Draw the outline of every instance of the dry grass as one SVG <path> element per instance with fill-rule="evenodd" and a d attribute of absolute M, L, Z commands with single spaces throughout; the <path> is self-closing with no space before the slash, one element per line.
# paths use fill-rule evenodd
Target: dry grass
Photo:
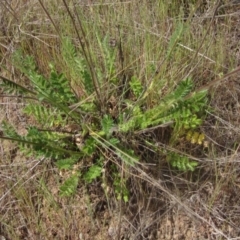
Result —
<path fill-rule="evenodd" d="M 21 154 L 15 145 L 5 141 L 1 142 L 0 172 L 0 237 L 8 239 L 124 239 L 162 239 L 240 239 L 239 186 L 240 188 L 239 141 L 240 95 L 239 74 L 235 74 L 210 89 L 210 104 L 213 110 L 207 117 L 201 129 L 210 141 L 208 150 L 183 143 L 182 149 L 189 149 L 189 154 L 193 154 L 200 163 L 200 167 L 193 173 L 184 173 L 171 170 L 167 164 L 155 159 L 143 169 L 136 167 L 130 170 L 123 164 L 121 168 L 132 174 L 127 183 L 130 190 L 130 200 L 127 204 L 117 200 L 114 192 L 111 188 L 105 194 L 99 181 L 89 186 L 79 186 L 78 192 L 74 197 L 67 199 L 58 197 L 58 187 L 63 178 L 50 160 L 29 158 Z M 176 1 L 171 4 L 161 1 L 129 1 L 121 2 L 109 1 L 75 1 L 75 10 L 72 1 L 67 1 L 75 19 L 79 16 L 87 38 L 82 40 L 87 45 L 94 63 L 101 67 L 102 79 L 107 74 L 104 59 L 102 43 L 105 36 L 109 36 L 109 44 L 117 51 L 118 43 L 122 45 L 123 53 L 118 53 L 117 76 L 128 78 L 135 74 L 147 86 L 153 80 L 167 92 L 168 88 L 191 74 L 198 88 L 203 86 L 236 68 L 240 63 L 239 50 L 240 8 L 239 3 L 233 6 L 226 1 L 220 1 L 222 5 L 220 11 L 214 12 L 216 6 L 213 0 L 203 4 L 197 0 L 195 5 L 189 4 L 188 10 Z M 72 75 L 73 69 L 63 61 L 60 51 L 60 35 L 70 36 L 76 47 L 81 46 L 78 37 L 62 1 L 19 0 L 10 2 L 5 1 L 0 3 L 0 49 L 1 75 L 9 77 L 15 81 L 27 84 L 27 80 L 22 77 L 12 64 L 11 55 L 20 46 L 26 53 L 35 57 L 39 70 L 47 76 L 49 73 L 49 62 L 55 63 L 57 69 L 69 76 L 77 91 L 82 94 L 79 79 Z M 2 97 L 5 93 L 1 89 L 1 120 L 6 119 L 15 125 L 19 132 L 23 133 L 31 120 L 26 118 L 21 112 L 22 105 L 26 104 L 23 99 Z M 176 32 L 181 18 L 186 18 L 183 35 L 177 45 L 171 46 L 171 36 Z M 148 106 L 158 101 L 158 93 L 153 92 L 148 99 Z M 160 139 L 161 132 L 155 131 L 156 141 Z M 170 59 L 165 58 L 169 51 L 173 51 Z M 200 5 L 197 12 L 193 9 L 196 4 Z M 104 88 L 101 94 L 110 95 Z M 187 18 L 188 14 L 193 14 L 193 18 Z M 51 17 L 51 21 L 47 15 L 46 10 Z M 80 23 L 76 19 L 77 28 Z M 46 11 L 41 6 L 41 2 Z"/>

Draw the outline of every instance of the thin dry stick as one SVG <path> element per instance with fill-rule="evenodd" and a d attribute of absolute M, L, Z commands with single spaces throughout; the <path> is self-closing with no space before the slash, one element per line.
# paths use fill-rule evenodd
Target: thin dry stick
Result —
<path fill-rule="evenodd" d="M 214 229 L 215 231 L 216 232 L 227 239 L 229 239 L 228 236 L 218 229 L 216 228 L 215 224 L 208 221 L 203 217 L 198 214 L 189 207 L 163 187 L 162 184 L 157 181 L 153 179 L 145 172 L 139 168 L 135 167 L 135 168 L 139 173 L 138 177 L 148 182 L 159 189 L 167 195 L 172 201 L 176 203 L 181 207 L 189 214 L 191 214 L 191 216 L 193 216 L 206 223 Z"/>
<path fill-rule="evenodd" d="M 161 182 L 157 181 L 151 177 L 144 171 L 139 167 L 139 165 L 143 165 L 138 162 L 138 164 L 134 166 L 131 166 L 139 173 L 137 174 L 133 174 L 129 172 L 129 169 L 125 168 L 122 164 L 121 168 L 122 167 L 124 171 L 149 183 L 156 187 L 168 196 L 173 202 L 177 204 L 184 209 L 189 214 L 208 224 L 210 226 L 219 234 L 229 240 L 228 236 L 218 229 L 216 227 L 214 224 L 206 220 L 206 219 L 195 212 L 189 207 L 185 204 L 179 199 L 173 195 L 170 191 L 165 188 L 164 187 Z M 95 140 L 107 148 L 111 151 L 114 152 L 114 150 L 109 148 L 109 146 L 105 145 L 106 140 L 100 137 L 97 133 L 93 132 L 89 128 L 90 132 L 90 135 L 94 137 Z M 116 149 L 116 147 L 111 144 L 108 144 L 111 146 Z M 131 159 L 133 157 L 129 156 L 127 156 Z M 126 155 L 123 151 L 122 153 Z M 137 160 L 133 159 L 135 163 L 135 161 Z"/>
<path fill-rule="evenodd" d="M 18 20 L 17 15 L 15 11 L 12 7 L 10 3 L 9 4 L 7 0 L 5 0 L 5 5 L 2 1 L 1 4 L 18 22 L 19 20 L 19 18 Z"/>
<path fill-rule="evenodd" d="M 21 33 L 36 39 L 37 40 L 41 42 L 49 47 L 50 47 L 50 45 L 46 43 L 46 42 L 42 40 L 38 37 L 33 35 L 33 34 L 25 32 L 25 31 L 21 29 L 22 23 L 19 25 L 18 24 L 18 28 Z"/>
<path fill-rule="evenodd" d="M 26 176 L 36 168 L 45 158 L 41 158 L 35 165 L 24 174 L 20 180 L 19 180 L 10 188 L 1 196 L 0 201 L 0 202 L 15 188 L 20 182 L 21 184 L 22 179 Z"/>
<path fill-rule="evenodd" d="M 68 6 L 65 0 L 63 0 L 65 7 L 66 8 L 71 19 L 75 30 L 79 41 L 84 55 L 88 65 L 91 75 L 96 93 L 102 107 L 103 107 L 103 102 L 102 97 L 100 93 L 100 84 L 97 77 L 96 72 L 94 69 L 94 66 L 91 54 L 89 50 L 89 41 L 87 41 L 85 32 L 83 27 L 82 22 L 79 17 L 79 15 L 77 12 L 75 5 L 74 4 L 74 9 L 77 19 L 78 23 L 80 27 L 80 30 L 82 34 L 83 40 L 81 38 L 78 31 L 73 15 L 72 15 Z M 85 43 L 87 47 L 85 49 L 84 43 Z"/>
<path fill-rule="evenodd" d="M 202 91 L 207 90 L 212 86 L 219 83 L 230 76 L 235 74 L 240 71 L 240 66 L 237 67 L 237 68 L 230 72 L 226 74 L 221 78 L 220 79 L 216 79 L 207 84 L 204 85 L 200 87 L 195 90 L 195 93 L 198 92 Z M 191 97 L 193 93 L 191 93 L 191 94 L 187 96 L 187 98 Z"/>
<path fill-rule="evenodd" d="M 206 38 L 209 33 L 211 27 L 215 18 L 215 16 L 219 7 L 220 3 L 220 0 L 218 0 L 215 6 L 215 7 L 210 23 L 203 38 L 202 39 L 200 44 L 198 48 L 195 53 L 194 58 L 193 56 L 193 60 L 194 62 L 195 58 L 197 58 L 199 52 L 202 47 L 203 44 Z"/>
<path fill-rule="evenodd" d="M 41 6 L 46 14 L 53 25 L 59 37 L 61 38 L 61 35 L 58 28 L 55 23 L 51 17 L 49 13 L 45 7 L 42 1 L 40 0 L 38 0 Z"/>
<path fill-rule="evenodd" d="M 197 55 L 204 58 L 212 63 L 216 63 L 216 61 L 215 61 L 202 53 L 198 52 L 195 52 L 197 51 L 193 49 L 180 43 L 177 43 L 177 45 L 191 52 L 197 53 Z M 148 32 L 156 36 L 161 37 L 162 37 L 162 35 L 154 32 L 148 29 L 145 29 L 144 27 L 144 31 Z M 169 38 L 168 37 L 164 37 L 163 35 L 163 38 L 169 41 Z M 137 25 L 139 25 L 140 27 L 141 24 L 137 22 L 136 21 Z M 155 47 L 156 46 L 152 47 L 155 48 Z"/>
<path fill-rule="evenodd" d="M 205 34 L 202 39 L 198 48 L 195 52 L 194 57 L 193 55 L 192 61 L 194 62 L 195 58 L 196 60 L 198 55 L 199 55 L 200 49 L 201 49 L 206 38 L 209 33 L 211 27 L 215 18 L 216 14 L 220 4 L 220 0 L 218 0 L 216 4 L 215 3 L 215 8 L 211 17 L 211 20 L 209 24 Z M 198 62 L 197 64 L 196 62 L 195 67 L 194 67 L 189 71 L 186 77 L 190 76 L 193 71 L 198 67 Z"/>

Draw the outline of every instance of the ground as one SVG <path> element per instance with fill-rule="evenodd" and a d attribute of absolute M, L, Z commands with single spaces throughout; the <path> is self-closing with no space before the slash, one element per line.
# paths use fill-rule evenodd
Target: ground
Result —
<path fill-rule="evenodd" d="M 16 144 L 5 140 L 0 143 L 0 236 L 0 240 L 29 239 L 60 239 L 99 240 L 104 239 L 138 240 L 142 239 L 157 240 L 175 240 L 240 239 L 240 161 L 240 152 L 239 148 L 240 132 L 239 126 L 240 120 L 240 107 L 239 103 L 240 95 L 239 72 L 214 85 L 209 92 L 209 105 L 214 109 L 206 118 L 202 128 L 209 142 L 209 147 L 203 151 L 201 145 L 193 149 L 190 145 L 183 146 L 197 152 L 201 150 L 201 167 L 192 173 L 180 172 L 169 169 L 168 165 L 159 163 L 149 164 L 142 176 L 133 169 L 131 178 L 127 179 L 131 197 L 127 203 L 118 200 L 112 188 L 107 189 L 102 186 L 102 182 L 97 179 L 91 185 L 79 184 L 75 197 L 63 198 L 59 196 L 59 185 L 64 181 L 67 173 L 59 171 L 50 159 L 40 158 L 35 158 L 22 153 Z M 6 120 L 13 124 L 20 134 L 25 134 L 27 126 L 35 120 L 29 118 L 21 111 L 26 101 L 20 98 L 8 98 L 2 88 L 0 98 L 0 122 Z M 224 46 L 225 50 L 235 60 L 235 67 L 240 65 L 239 45 L 240 35 L 239 6 L 238 2 L 224 14 L 234 15 L 229 23 L 228 46 Z M 224 75 L 232 70 L 225 65 L 220 75 Z M 211 76 L 211 70 L 205 69 L 201 76 Z M 1 68 L 1 76 L 9 76 L 9 72 Z M 219 16 L 218 24 L 224 24 Z M 2 62 L 5 58 L 1 53 Z M 204 85 L 204 81 L 198 85 Z M 0 137 L 2 132 L 0 126 Z"/>

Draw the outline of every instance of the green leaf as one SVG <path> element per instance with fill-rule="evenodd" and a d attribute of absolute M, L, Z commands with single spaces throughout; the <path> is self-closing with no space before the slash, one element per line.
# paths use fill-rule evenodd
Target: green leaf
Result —
<path fill-rule="evenodd" d="M 112 138 L 108 140 L 111 144 L 115 146 L 120 143 L 119 139 L 115 138 Z"/>
<path fill-rule="evenodd" d="M 89 169 L 85 174 L 83 178 L 87 183 L 90 183 L 98 177 L 102 176 L 101 175 L 102 169 L 103 168 L 97 165 L 92 165 Z"/>
<path fill-rule="evenodd" d="M 113 119 L 108 115 L 104 115 L 102 120 L 101 121 L 102 129 L 106 135 L 107 137 L 107 138 L 111 135 L 111 131 L 110 131 L 113 126 L 114 122 L 113 124 Z"/>
<path fill-rule="evenodd" d="M 1 85 L 0 83 L 0 88 L 2 88 L 7 92 L 13 94 L 11 93 L 27 94 L 36 95 L 36 93 L 35 92 L 30 90 L 31 89 L 26 88 L 23 86 L 19 84 L 14 82 L 11 80 L 4 77 L 0 75 L 0 77 L 2 81 Z"/>
<path fill-rule="evenodd" d="M 60 196 L 64 196 L 69 197 L 73 195 L 76 191 L 78 185 L 79 179 L 79 174 L 75 174 L 73 175 L 66 180 L 60 188 Z"/>
<path fill-rule="evenodd" d="M 176 168 L 181 171 L 194 171 L 198 165 L 198 162 L 190 160 L 188 157 L 180 155 L 181 154 L 175 153 L 169 153 L 167 157 L 167 159 L 170 163 L 172 167 Z"/>
<path fill-rule="evenodd" d="M 137 98 L 141 95 L 143 91 L 143 87 L 141 82 L 140 81 L 137 77 L 133 76 L 130 81 L 129 84 L 131 89 L 133 93 Z"/>
<path fill-rule="evenodd" d="M 68 170 L 72 169 L 73 165 L 80 159 L 75 157 L 70 157 L 72 158 L 68 158 L 59 160 L 55 163 L 57 167 L 61 170 Z"/>
<path fill-rule="evenodd" d="M 84 147 L 82 148 L 82 152 L 88 156 L 90 156 L 95 152 L 96 146 L 96 140 L 95 142 L 94 138 L 91 137 L 89 138 L 85 141 Z"/>

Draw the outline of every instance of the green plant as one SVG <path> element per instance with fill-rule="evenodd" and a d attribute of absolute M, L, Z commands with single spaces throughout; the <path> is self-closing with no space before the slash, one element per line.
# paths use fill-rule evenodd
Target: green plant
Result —
<path fill-rule="evenodd" d="M 72 136 L 74 134 L 64 129 L 67 124 L 72 122 L 78 124 L 81 128 L 79 114 L 75 109 L 73 112 L 69 105 L 74 104 L 78 101 L 71 88 L 69 81 L 65 78 L 63 74 L 58 74 L 52 65 L 50 65 L 51 72 L 49 77 L 47 78 L 37 72 L 37 68 L 32 57 L 27 56 L 23 57 L 22 52 L 17 50 L 13 57 L 13 62 L 19 69 L 30 81 L 28 88 L 27 88 L 6 78 L 2 78 L 1 86 L 7 91 L 12 94 L 21 94 L 29 101 L 23 111 L 38 123 L 34 126 L 29 125 L 27 129 L 27 134 L 23 136 L 19 135 L 12 125 L 5 122 L 2 123 L 2 127 L 4 134 L 3 138 L 18 142 L 20 147 L 25 153 L 48 157 L 52 158 L 60 169 L 69 169 L 82 157 L 86 154 L 87 150 L 85 150 L 85 153 L 81 153 L 74 143 Z M 76 176 L 67 181 L 64 185 L 69 187 L 71 182 L 76 188 Z M 66 190 L 68 195 L 73 192 L 73 188 L 72 190 Z M 67 188 L 63 186 L 62 191 Z"/>
<path fill-rule="evenodd" d="M 137 97 L 137 98 L 141 96 L 139 95 L 141 95 L 143 91 L 143 87 L 141 82 L 140 81 L 137 77 L 133 76 L 130 81 L 129 84 L 132 91 L 135 97 Z"/>
<path fill-rule="evenodd" d="M 28 88 L 25 87 L 6 78 L 2 78 L 1 86 L 7 91 L 12 94 L 21 94 L 29 102 L 23 110 L 23 112 L 33 118 L 36 124 L 32 126 L 28 126 L 26 135 L 19 135 L 12 125 L 5 122 L 1 123 L 4 134 L 2 138 L 18 142 L 21 150 L 28 154 L 32 154 L 52 158 L 59 169 L 72 171 L 76 163 L 92 156 L 97 152 L 97 145 L 101 145 L 98 139 L 102 137 L 106 139 L 106 148 L 115 146 L 119 143 L 118 139 L 111 137 L 112 133 L 112 128 L 114 124 L 112 118 L 106 114 L 96 122 L 97 111 L 93 102 L 89 102 L 83 98 L 79 105 L 79 100 L 72 89 L 70 81 L 62 74 L 58 74 L 53 65 L 50 65 L 50 74 L 48 78 L 39 73 L 33 58 L 29 56 L 24 57 L 21 51 L 16 51 L 13 57 L 13 61 L 15 65 L 30 81 Z M 94 91 L 93 85 L 89 86 L 90 76 L 84 61 L 76 53 L 69 40 L 64 39 L 63 44 L 64 48 L 63 53 L 64 59 L 73 65 L 83 79 L 83 85 L 85 89 L 87 97 Z M 77 187 L 79 179 L 82 178 L 86 183 L 90 183 L 101 174 L 102 166 L 98 164 L 92 163 L 83 176 L 78 170 L 73 172 L 60 188 L 60 194 L 63 196 L 69 196 L 74 193 Z M 75 137 L 75 133 L 66 129 L 66 126 L 73 123 L 79 125 L 80 132 Z M 89 124 L 81 120 L 90 115 L 94 119 Z M 119 150 L 119 156 L 127 160 L 127 154 L 123 150 Z M 94 137 L 88 133 L 95 129 L 100 132 Z M 108 64 L 110 64 L 112 56 L 109 56 Z M 110 73 L 114 74 L 112 64 Z M 67 55 L 67 48 L 71 55 Z M 78 139 L 82 143 L 77 143 Z"/>
<path fill-rule="evenodd" d="M 174 91 L 171 92 L 162 99 L 160 103 L 155 106 L 151 109 L 142 112 L 140 106 L 129 105 L 132 107 L 132 114 L 127 121 L 121 123 L 119 127 L 120 131 L 125 132 L 143 130 L 149 127 L 156 127 L 159 125 L 167 123 L 171 123 L 172 127 L 172 131 L 171 135 L 170 144 L 172 147 L 178 140 L 183 132 L 189 132 L 199 127 L 202 123 L 205 116 L 204 112 L 207 106 L 207 91 L 202 91 L 196 92 L 192 91 L 193 89 L 193 82 L 191 78 L 188 78 L 179 83 L 179 84 Z M 191 160 L 185 156 L 180 156 L 179 154 L 171 152 L 167 154 L 167 159 L 173 167 L 177 168 L 182 171 L 193 171 L 196 167 L 198 165 L 197 162 Z M 194 136 L 191 136 L 191 141 L 197 141 L 202 144 L 204 138 L 202 134 L 198 134 L 199 138 L 195 140 Z"/>
<path fill-rule="evenodd" d="M 92 181 L 96 179 L 102 175 L 103 169 L 103 157 L 102 157 L 96 161 L 97 162 L 93 164 L 83 176 L 84 181 L 86 181 L 86 183 L 92 183 Z"/>
<path fill-rule="evenodd" d="M 50 72 L 48 77 L 41 75 L 38 70 L 32 57 L 23 57 L 21 50 L 16 52 L 13 57 L 14 64 L 31 82 L 28 88 L 3 77 L 1 86 L 11 93 L 21 94 L 29 101 L 23 111 L 36 120 L 37 124 L 28 127 L 26 135 L 20 136 L 9 123 L 3 122 L 4 138 L 18 141 L 22 150 L 29 154 L 35 154 L 52 158 L 59 169 L 72 171 L 76 163 L 97 156 L 102 158 L 102 152 L 114 152 L 116 159 L 120 159 L 129 166 L 133 166 L 139 162 L 140 156 L 132 149 L 133 145 L 128 146 L 122 142 L 129 134 L 133 134 L 127 141 L 135 138 L 133 133 L 170 122 L 172 123 L 171 140 L 169 144 L 173 146 L 178 139 L 182 129 L 188 130 L 195 129 L 201 125 L 204 115 L 204 110 L 206 106 L 206 91 L 193 92 L 194 85 L 192 79 L 188 78 L 178 83 L 174 89 L 164 96 L 160 97 L 158 102 L 151 107 L 145 105 L 146 96 L 143 91 L 144 87 L 138 77 L 130 77 L 129 86 L 134 96 L 124 100 L 123 109 L 119 103 L 119 114 L 113 118 L 107 111 L 103 112 L 97 107 L 105 97 L 97 100 L 97 92 L 94 97 L 95 85 L 91 78 L 90 70 L 84 58 L 79 55 L 68 38 L 63 38 L 62 49 L 63 58 L 70 70 L 70 75 L 74 77 L 71 83 L 63 74 L 58 74 L 53 65 L 49 64 Z M 74 171 L 60 189 L 61 195 L 69 196 L 76 190 L 78 182 L 76 179 L 83 179 L 88 184 L 101 175 L 102 165 L 98 163 L 92 162 L 84 174 Z M 108 75 L 107 80 L 115 86 L 118 80 L 112 76 L 116 73 L 114 65 L 115 52 L 107 49 L 105 39 L 102 46 L 103 52 L 107 57 L 105 61 L 106 71 Z M 168 158 L 171 165 L 183 171 L 194 170 L 195 164 L 186 158 L 169 153 Z M 118 177 L 114 175 L 114 187 L 118 194 L 123 193 L 125 202 L 127 199 L 127 190 L 121 179 L 121 189 Z M 72 85 L 77 84 L 77 76 L 81 77 L 81 84 L 84 94 L 79 98 L 72 89 Z M 77 133 L 67 130 L 66 126 L 70 124 L 77 124 L 81 130 Z M 101 77 L 100 68 L 97 75 Z"/>
<path fill-rule="evenodd" d="M 79 173 L 75 173 L 71 175 L 63 184 L 60 188 L 60 195 L 62 196 L 66 196 L 68 197 L 73 195 L 76 191 L 78 185 L 79 179 L 79 175 L 80 177 Z"/>
<path fill-rule="evenodd" d="M 129 191 L 127 187 L 127 179 L 123 177 L 121 177 L 121 174 L 115 170 L 115 172 L 113 168 L 113 179 L 114 179 L 113 183 L 114 189 L 116 196 L 117 200 L 123 200 L 125 203 L 129 201 Z"/>
<path fill-rule="evenodd" d="M 91 183 L 95 178 L 96 180 L 96 178 L 101 176 L 102 168 L 101 166 L 96 165 L 92 165 L 86 173 L 83 178 L 87 183 Z"/>
<path fill-rule="evenodd" d="M 79 86 L 86 97 L 94 92 L 94 85 L 92 80 L 91 79 L 91 75 L 88 68 L 86 60 L 83 56 L 76 51 L 76 49 L 69 38 L 65 37 L 64 37 L 62 41 L 61 48 L 63 59 L 66 65 L 66 70 L 67 68 L 66 74 L 68 74 L 71 76 L 72 80 L 73 83 L 79 85 Z M 77 81 L 80 77 L 82 81 Z"/>
<path fill-rule="evenodd" d="M 202 210 L 207 209 L 207 214 L 216 215 L 220 211 L 220 225 L 210 224 L 210 231 L 226 238 L 236 238 L 236 231 L 228 231 L 227 224 L 238 225 L 236 215 L 232 213 L 232 201 L 227 205 L 218 203 L 227 186 L 228 193 L 235 199 L 237 182 L 237 161 L 232 161 L 238 149 L 232 146 L 232 142 L 238 142 L 237 132 L 232 121 L 234 116 L 226 115 L 221 104 L 226 92 L 222 91 L 226 87 L 233 99 L 238 99 L 234 89 L 234 77 L 228 77 L 227 84 L 217 84 L 213 79 L 225 78 L 221 73 L 226 73 L 238 65 L 238 58 L 235 54 L 238 48 L 235 36 L 236 20 L 236 8 L 229 3 L 234 1 L 201 1 L 197 0 L 183 1 L 46 1 L 12 1 L 1 1 L 1 22 L 0 35 L 1 75 L 16 81 L 1 89 L 1 119 L 6 117 L 13 125 L 5 121 L 0 129 L 0 136 L 7 137 L 7 129 L 13 133 L 8 135 L 21 140 L 20 147 L 26 154 L 43 155 L 51 159 L 41 158 L 36 170 L 32 167 L 39 161 L 27 162 L 20 165 L 23 156 L 12 159 L 12 151 L 8 154 L 5 144 L 13 146 L 4 140 L 1 148 L 4 152 L 1 157 L 1 177 L 2 203 L 1 234 L 9 239 L 45 239 L 78 238 L 84 224 L 79 223 L 78 219 L 92 223 L 91 230 L 87 235 L 92 239 L 95 227 L 105 230 L 107 221 L 105 213 L 119 211 L 119 225 L 126 219 L 132 227 L 128 235 L 139 238 L 152 230 L 147 228 L 154 223 L 159 226 L 159 221 L 169 221 L 164 216 L 160 218 L 159 206 L 167 211 L 174 201 L 194 217 L 195 204 L 187 205 L 185 199 L 197 191 L 200 198 L 206 187 L 206 181 L 212 183 L 210 198 L 201 199 L 201 215 L 195 214 L 198 218 L 206 215 Z M 17 63 L 11 64 L 10 56 L 19 46 L 22 50 L 21 62 L 29 55 L 34 57 L 37 73 L 49 81 L 51 69 L 49 63 L 55 67 L 54 73 L 65 76 L 76 100 L 72 103 L 66 101 L 66 112 L 44 100 L 39 101 L 33 85 L 22 71 L 17 71 Z M 173 93 L 186 76 L 192 76 L 193 87 L 182 101 L 186 101 L 198 89 L 211 86 L 209 106 L 217 109 L 212 116 L 207 116 L 203 109 L 192 116 L 187 105 L 183 106 L 179 116 L 174 116 L 173 112 L 182 104 L 180 100 L 170 108 L 162 101 Z M 22 103 L 27 103 L 24 111 L 26 115 L 26 134 L 22 135 L 16 117 L 12 118 L 12 109 L 22 108 Z M 69 196 L 77 192 L 77 197 L 59 200 L 56 195 L 56 186 L 61 175 L 61 181 L 67 180 L 60 190 L 61 195 Z M 112 197 L 123 200 L 125 186 L 129 193 L 129 204 L 113 203 Z M 209 148 L 202 149 L 208 135 L 213 141 Z M 18 91 L 14 96 L 5 93 L 7 88 Z M 182 174 L 181 171 L 189 171 L 196 168 L 196 173 Z M 200 165 L 187 167 L 193 159 Z M 97 238 L 104 238 L 105 233 L 99 230 Z M 82 202 L 87 200 L 88 209 L 82 208 Z M 120 238 L 124 234 L 120 229 L 115 238 Z M 51 171 L 54 164 L 60 170 L 60 177 L 57 170 Z M 104 211 L 106 198 L 110 211 Z M 99 221 L 94 219 L 101 215 L 105 217 Z M 167 168 L 177 169 L 176 175 Z M 146 218 L 151 220 L 147 226 L 144 225 Z M 221 138 L 226 133 L 227 144 Z M 222 210 L 232 216 L 222 216 Z M 103 187 L 106 195 L 102 197 L 103 189 L 94 190 Z M 125 210 L 131 210 L 130 214 L 125 214 Z M 202 142 L 203 130 L 206 135 Z M 100 183 L 105 180 L 105 187 Z M 173 210 L 170 215 L 175 218 Z M 98 198 L 101 205 L 99 210 Z M 23 85 L 16 87 L 16 83 Z"/>
<path fill-rule="evenodd" d="M 152 108 L 143 112 L 138 105 L 136 106 L 132 106 L 132 114 L 127 121 L 123 122 L 119 127 L 120 131 L 125 132 L 135 130 L 144 129 L 150 126 L 156 126 L 156 125 L 172 121 L 174 121 L 174 125 L 179 129 L 183 127 L 187 129 L 191 128 L 195 128 L 201 125 L 203 116 L 204 108 L 206 107 L 207 99 L 206 97 L 207 91 L 202 91 L 191 94 L 188 98 L 187 95 L 192 91 L 193 87 L 193 83 L 190 77 L 185 80 L 181 81 L 174 91 L 167 95 L 157 104 Z"/>
<path fill-rule="evenodd" d="M 181 171 L 194 171 L 197 166 L 198 166 L 198 162 L 190 160 L 187 156 L 184 156 L 177 153 L 171 152 L 169 152 L 167 156 L 167 161 L 174 167 Z"/>

